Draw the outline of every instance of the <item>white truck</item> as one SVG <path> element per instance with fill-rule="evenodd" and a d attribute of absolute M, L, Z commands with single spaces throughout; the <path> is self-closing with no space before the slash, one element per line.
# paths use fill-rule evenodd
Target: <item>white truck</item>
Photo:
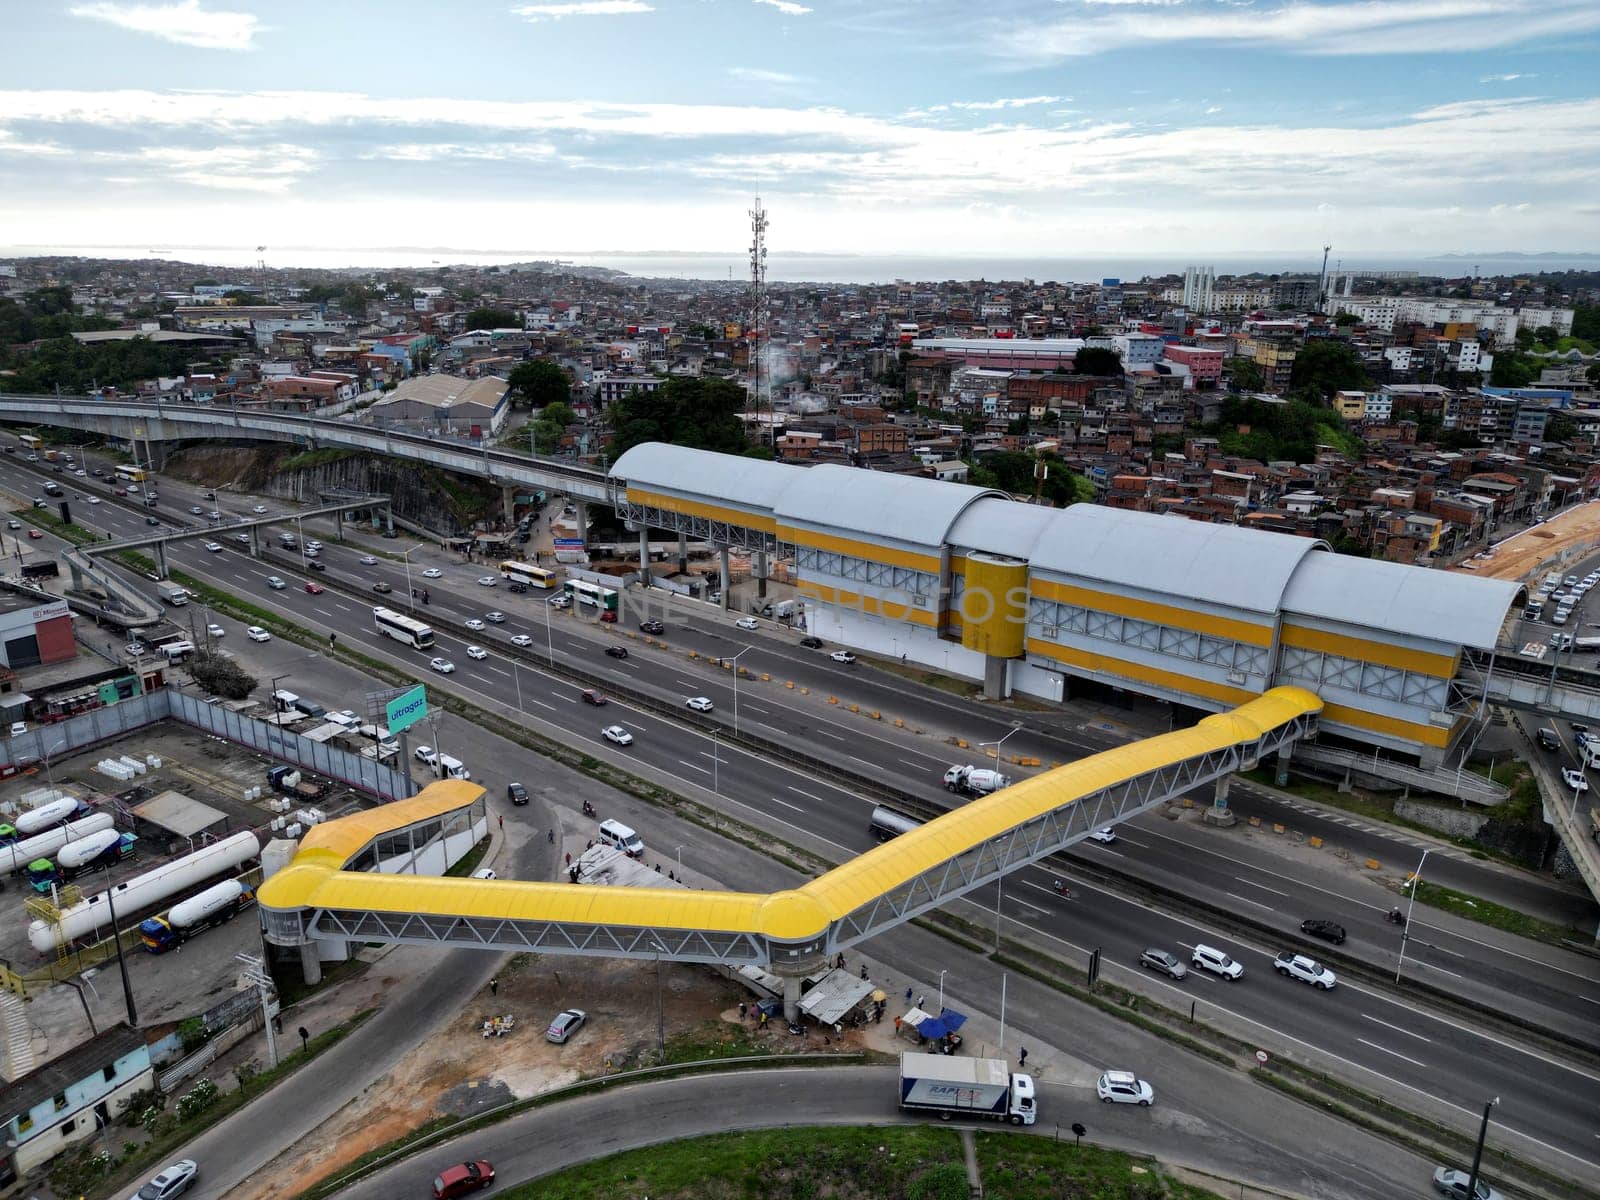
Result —
<path fill-rule="evenodd" d="M 943 781 L 947 791 L 970 796 L 984 796 L 1010 785 L 1011 780 L 997 771 L 972 765 L 953 765 L 945 772 Z"/>
<path fill-rule="evenodd" d="M 967 1058 L 937 1054 L 909 1052 L 900 1055 L 899 1106 L 903 1111 L 934 1113 L 944 1121 L 955 1117 L 1006 1120 L 1015 1125 L 1033 1125 L 1036 1119 L 1034 1080 L 1029 1074 L 1011 1072 L 1005 1060 Z"/>

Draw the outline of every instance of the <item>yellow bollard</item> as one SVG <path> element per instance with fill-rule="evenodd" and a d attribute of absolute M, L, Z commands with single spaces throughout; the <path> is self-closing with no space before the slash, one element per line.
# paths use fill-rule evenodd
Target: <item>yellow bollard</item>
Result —
<path fill-rule="evenodd" d="M 1261 819 L 1256 816 L 1249 817 L 1249 824 L 1253 827 L 1259 828 L 1261 824 Z"/>
<path fill-rule="evenodd" d="M 791 681 L 787 681 L 785 685 L 787 689 L 792 690 L 795 688 L 795 684 Z"/>
<path fill-rule="evenodd" d="M 861 711 L 859 706 L 856 702 L 849 705 L 849 710 L 853 713 L 858 713 Z"/>
<path fill-rule="evenodd" d="M 1324 844 L 1321 838 L 1316 836 L 1312 836 L 1307 839 L 1310 846 L 1314 848 L 1321 848 Z"/>
<path fill-rule="evenodd" d="M 876 710 L 871 710 L 867 715 L 874 720 L 881 720 L 881 716 L 880 712 Z"/>
<path fill-rule="evenodd" d="M 897 718 L 893 721 L 895 728 L 905 728 L 905 723 L 903 719 Z"/>
<path fill-rule="evenodd" d="M 828 698 L 828 703 L 831 705 L 837 705 L 839 702 L 838 698 L 830 695 Z"/>
<path fill-rule="evenodd" d="M 802 695 L 809 695 L 809 688 L 802 687 L 798 689 Z"/>
<path fill-rule="evenodd" d="M 1378 860 L 1371 858 L 1365 859 L 1365 866 L 1371 870 L 1376 871 L 1381 869 L 1381 864 Z"/>
<path fill-rule="evenodd" d="M 1274 823 L 1273 828 L 1274 832 L 1281 835 L 1285 832 L 1285 826 L 1278 823 Z"/>

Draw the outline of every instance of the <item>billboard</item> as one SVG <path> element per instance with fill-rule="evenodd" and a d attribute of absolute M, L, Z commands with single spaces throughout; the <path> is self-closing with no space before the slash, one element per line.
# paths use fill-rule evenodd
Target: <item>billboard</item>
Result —
<path fill-rule="evenodd" d="M 427 716 L 427 709 L 424 685 L 419 685 L 402 693 L 387 703 L 385 711 L 386 715 L 386 723 L 391 733 L 398 733 Z"/>

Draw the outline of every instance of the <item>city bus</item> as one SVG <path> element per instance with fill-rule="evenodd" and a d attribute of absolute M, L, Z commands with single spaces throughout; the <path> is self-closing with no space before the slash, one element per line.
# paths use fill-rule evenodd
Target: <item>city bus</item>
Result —
<path fill-rule="evenodd" d="M 115 477 L 118 482 L 125 483 L 143 483 L 148 477 L 148 473 L 143 467 L 128 465 L 118 465 L 115 469 Z"/>
<path fill-rule="evenodd" d="M 426 624 L 384 607 L 375 607 L 373 611 L 376 631 L 417 649 L 428 649 L 434 645 L 434 631 Z"/>
<path fill-rule="evenodd" d="M 578 604 L 597 608 L 604 612 L 618 613 L 618 591 L 584 581 L 568 579 L 565 584 L 565 592 Z"/>
<path fill-rule="evenodd" d="M 42 447 L 42 440 L 39 436 L 30 434 L 22 434 L 18 436 L 19 442 L 26 450 L 37 453 Z"/>
<path fill-rule="evenodd" d="M 547 590 L 553 589 L 556 585 L 556 572 L 528 563 L 507 560 L 498 564 L 501 577 L 508 582 L 525 584 L 531 587 Z"/>

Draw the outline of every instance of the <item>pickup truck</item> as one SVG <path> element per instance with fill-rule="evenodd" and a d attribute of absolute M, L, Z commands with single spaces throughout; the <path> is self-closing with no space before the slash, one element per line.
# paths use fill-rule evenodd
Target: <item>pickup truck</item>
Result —
<path fill-rule="evenodd" d="M 1337 980 L 1333 972 L 1307 956 L 1286 951 L 1277 955 L 1274 961 L 1275 968 L 1279 973 L 1326 990 L 1335 987 Z"/>

